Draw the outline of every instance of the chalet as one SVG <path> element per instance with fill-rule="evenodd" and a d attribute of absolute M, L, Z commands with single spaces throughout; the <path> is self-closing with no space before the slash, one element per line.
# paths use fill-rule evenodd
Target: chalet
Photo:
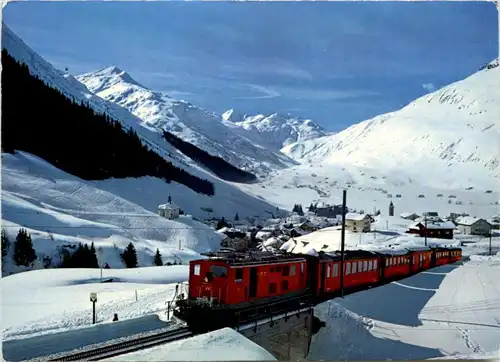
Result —
<path fill-rule="evenodd" d="M 165 204 L 158 205 L 157 211 L 158 215 L 168 219 L 174 219 L 179 217 L 180 213 L 180 207 L 175 204 L 171 202 L 169 202 Z"/>
<path fill-rule="evenodd" d="M 345 224 L 346 230 L 349 230 L 353 232 L 369 232 L 371 229 L 371 223 L 375 220 L 371 216 L 367 214 L 347 213 L 345 217 Z"/>
<path fill-rule="evenodd" d="M 449 216 L 448 215 L 447 220 L 455 222 L 455 220 L 461 217 L 465 217 L 470 216 L 469 214 L 465 213 L 455 213 L 451 212 Z"/>
<path fill-rule="evenodd" d="M 413 234 L 417 234 L 422 237 L 428 236 L 426 237 L 445 239 L 453 239 L 453 232 L 456 228 L 455 224 L 449 221 L 445 222 L 431 221 L 427 220 L 427 225 L 421 221 L 417 221 L 410 225 L 406 233 Z"/>
<path fill-rule="evenodd" d="M 489 236 L 491 232 L 492 228 L 490 223 L 484 219 L 473 217 L 468 216 L 466 217 L 461 217 L 456 219 L 455 222 L 457 225 L 457 229 L 461 231 L 462 233 L 472 235 L 476 235 Z"/>
<path fill-rule="evenodd" d="M 418 214 L 412 213 L 404 212 L 400 214 L 400 217 L 404 219 L 411 220 L 413 221 L 420 217 Z"/>
<path fill-rule="evenodd" d="M 250 241 L 246 233 L 240 230 L 233 228 L 224 227 L 216 231 L 221 234 L 222 234 L 223 238 L 221 242 L 221 247 L 228 247 L 236 249 L 244 249 L 248 247 Z"/>

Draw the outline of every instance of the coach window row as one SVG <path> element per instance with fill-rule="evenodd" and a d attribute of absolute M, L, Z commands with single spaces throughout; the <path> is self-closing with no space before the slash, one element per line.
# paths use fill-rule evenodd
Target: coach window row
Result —
<path fill-rule="evenodd" d="M 409 264 L 409 260 L 407 258 L 403 257 L 391 257 L 386 259 L 386 266 L 392 266 Z"/>
<path fill-rule="evenodd" d="M 372 260 L 368 261 L 354 261 L 345 263 L 345 275 L 354 274 L 362 272 L 371 271 L 377 269 L 377 260 Z M 326 277 L 328 278 L 333 277 L 337 277 L 339 274 L 339 264 L 333 264 L 333 276 L 331 270 L 331 265 L 327 263 Z"/>

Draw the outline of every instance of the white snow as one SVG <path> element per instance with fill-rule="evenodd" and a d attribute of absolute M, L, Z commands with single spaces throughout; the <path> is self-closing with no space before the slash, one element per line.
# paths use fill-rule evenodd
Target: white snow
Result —
<path fill-rule="evenodd" d="M 97 318 L 98 323 L 111 323 L 114 313 L 118 314 L 120 321 L 158 313 L 161 319 L 165 317 L 166 302 L 172 300 L 175 292 L 175 283 L 188 281 L 188 266 L 178 265 L 176 266 L 148 267 L 129 269 L 103 269 L 103 279 L 114 279 L 109 283 L 100 283 L 100 269 L 49 269 L 29 271 L 0 278 L 2 297 L 2 341 L 25 338 L 80 328 L 89 327 L 92 321 L 92 307 L 89 301 L 89 292 L 96 292 L 98 300 L 96 304 Z"/>
<path fill-rule="evenodd" d="M 277 360 L 274 356 L 258 345 L 240 334 L 231 328 L 225 328 L 206 334 L 197 336 L 187 339 L 173 342 L 165 345 L 123 355 L 104 360 L 107 361 L 208 361 L 220 361 Z"/>

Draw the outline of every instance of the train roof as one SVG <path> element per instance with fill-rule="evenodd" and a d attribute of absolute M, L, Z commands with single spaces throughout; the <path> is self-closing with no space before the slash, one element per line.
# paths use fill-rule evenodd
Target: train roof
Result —
<path fill-rule="evenodd" d="M 206 256 L 211 260 L 215 260 L 224 262 L 232 266 L 260 264 L 268 264 L 281 262 L 304 261 L 305 257 L 298 254 L 291 254 L 280 252 L 276 253 L 265 251 L 250 251 L 240 252 L 229 249 L 222 249 L 217 252 L 203 253 L 202 255 Z"/>

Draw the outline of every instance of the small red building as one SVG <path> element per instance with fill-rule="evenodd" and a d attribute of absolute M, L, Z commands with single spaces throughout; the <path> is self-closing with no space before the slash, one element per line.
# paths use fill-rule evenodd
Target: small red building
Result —
<path fill-rule="evenodd" d="M 453 232 L 456 228 L 455 224 L 449 221 L 445 222 L 433 222 L 428 219 L 427 225 L 421 221 L 411 224 L 406 232 L 412 234 L 417 234 L 422 237 L 436 238 L 445 239 L 453 239 Z"/>

